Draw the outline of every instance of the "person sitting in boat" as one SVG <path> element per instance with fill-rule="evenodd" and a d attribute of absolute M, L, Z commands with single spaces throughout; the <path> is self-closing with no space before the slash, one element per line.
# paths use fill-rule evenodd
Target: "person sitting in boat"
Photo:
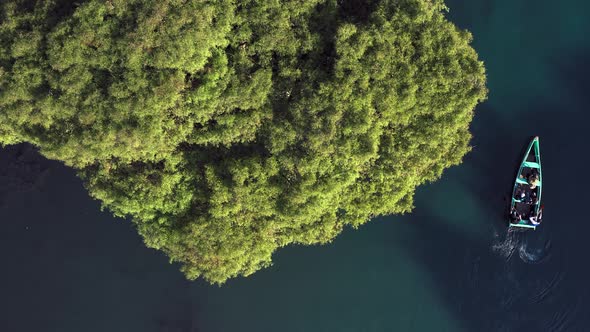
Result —
<path fill-rule="evenodd" d="M 534 191 L 529 195 L 528 196 L 526 200 L 526 203 L 531 205 L 535 205 L 538 201 L 537 193 Z"/>
<path fill-rule="evenodd" d="M 530 189 L 534 189 L 538 186 L 539 182 L 539 175 L 535 168 L 528 178 L 528 182 L 530 186 Z"/>
<path fill-rule="evenodd" d="M 529 216 L 529 220 L 533 226 L 537 226 L 541 224 L 542 214 L 542 207 L 536 215 L 532 214 L 530 218 Z"/>
<path fill-rule="evenodd" d="M 516 209 L 515 207 L 512 207 L 510 214 L 510 218 L 512 223 L 519 223 L 521 219 L 521 215 L 519 213 Z"/>
<path fill-rule="evenodd" d="M 520 202 L 526 202 L 528 199 L 527 191 L 525 190 L 519 190 L 516 192 L 515 199 L 518 200 Z"/>

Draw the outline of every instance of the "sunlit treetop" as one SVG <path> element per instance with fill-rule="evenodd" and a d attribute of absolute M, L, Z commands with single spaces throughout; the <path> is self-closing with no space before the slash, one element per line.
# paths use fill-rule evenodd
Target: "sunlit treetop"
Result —
<path fill-rule="evenodd" d="M 77 169 L 91 194 L 118 216 L 131 216 L 147 245 L 164 251 L 191 279 L 199 277 L 218 283 L 239 275 L 248 275 L 270 264 L 272 252 L 291 243 L 310 244 L 330 242 L 346 225 L 359 226 L 374 216 L 411 211 L 416 186 L 439 178 L 445 168 L 458 164 L 469 149 L 469 126 L 475 107 L 486 95 L 484 66 L 470 46 L 471 36 L 446 20 L 441 0 L 329 1 L 325 0 L 259 1 L 136 0 L 46 1 L 6 0 L 0 4 L 0 142 L 7 145 L 26 141 L 39 147 L 41 153 Z"/>

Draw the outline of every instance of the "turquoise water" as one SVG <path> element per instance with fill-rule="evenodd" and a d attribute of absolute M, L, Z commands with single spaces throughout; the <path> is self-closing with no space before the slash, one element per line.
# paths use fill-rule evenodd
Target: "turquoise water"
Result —
<path fill-rule="evenodd" d="M 3 270 L 0 285 L 0 331 L 123 331 L 128 332 L 307 331 L 586 331 L 590 323 L 590 292 L 585 243 L 590 227 L 584 208 L 589 197 L 584 167 L 588 160 L 585 142 L 588 120 L 586 108 L 590 103 L 590 21 L 586 18 L 590 5 L 587 1 L 448 1 L 450 19 L 473 33 L 475 46 L 488 71 L 489 100 L 478 107 L 472 127 L 474 148 L 462 165 L 446 171 L 442 180 L 418 189 L 414 212 L 404 216 L 378 218 L 357 230 L 347 230 L 330 245 L 286 248 L 275 255 L 274 266 L 247 278 L 233 279 L 221 288 L 200 281 L 189 283 L 161 253 L 145 248 L 129 223 L 100 212 L 98 203 L 90 199 L 74 174 L 57 163 L 43 160 L 23 146 L 0 152 L 0 217 L 4 226 L 0 235 L 0 254 Z M 544 225 L 536 232 L 506 234 L 503 215 L 518 159 L 531 136 L 540 135 L 544 177 Z"/>

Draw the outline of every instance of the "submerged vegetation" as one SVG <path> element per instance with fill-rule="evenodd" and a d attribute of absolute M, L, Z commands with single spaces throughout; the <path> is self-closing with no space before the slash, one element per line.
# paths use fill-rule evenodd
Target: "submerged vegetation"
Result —
<path fill-rule="evenodd" d="M 292 243 L 311 244 L 330 242 L 346 225 L 359 226 L 375 216 L 410 211 L 416 186 L 437 179 L 445 168 L 458 164 L 469 149 L 469 126 L 475 105 L 486 96 L 484 67 L 469 44 L 472 37 L 445 19 L 442 0 L 265 0 L 92 0 L 75 2 L 59 0 L 4 0 L 0 5 L 0 144 L 34 143 L 46 157 L 60 160 L 78 171 L 90 193 L 118 216 L 130 216 L 148 246 L 164 251 L 172 261 L 180 262 L 187 277 L 219 282 L 240 275 L 248 275 L 270 264 L 274 250 Z"/>

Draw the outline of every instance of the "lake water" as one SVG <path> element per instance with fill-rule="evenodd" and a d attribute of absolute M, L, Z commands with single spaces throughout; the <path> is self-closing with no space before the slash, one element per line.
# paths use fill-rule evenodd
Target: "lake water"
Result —
<path fill-rule="evenodd" d="M 161 253 L 146 248 L 129 223 L 100 211 L 98 202 L 91 200 L 72 171 L 55 162 L 44 160 L 26 145 L 0 151 L 0 260 L 0 331 L 120 332 L 365 331 L 590 331 L 590 268 L 588 264 L 590 222 L 586 208 L 590 202 L 585 135 L 589 132 L 587 107 L 590 103 L 590 2 L 579 0 L 560 1 L 500 0 L 458 1 L 448 1 L 450 20 L 474 33 L 474 46 L 487 66 L 489 99 L 478 107 L 472 127 L 474 148 L 462 165 L 446 171 L 442 180 L 418 189 L 414 213 L 402 216 L 378 218 L 357 230 L 347 230 L 330 245 L 309 247 L 293 246 L 276 253 L 273 266 L 250 277 L 231 280 L 224 287 L 210 286 L 202 281 L 188 282 Z M 540 135 L 544 182 L 544 224 L 536 232 L 507 233 L 503 215 L 518 162 L 527 143 L 534 135 Z"/>

